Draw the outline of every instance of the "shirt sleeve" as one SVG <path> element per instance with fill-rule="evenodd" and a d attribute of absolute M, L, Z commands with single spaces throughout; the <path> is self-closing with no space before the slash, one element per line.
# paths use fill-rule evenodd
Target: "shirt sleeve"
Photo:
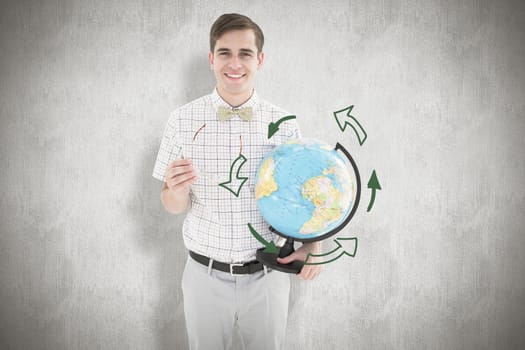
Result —
<path fill-rule="evenodd" d="M 168 165 L 174 160 L 182 157 L 182 148 L 181 139 L 178 128 L 179 123 L 179 119 L 178 113 L 174 112 L 171 116 L 166 126 L 161 142 L 152 174 L 153 177 L 161 181 L 165 181 L 165 176 Z"/>

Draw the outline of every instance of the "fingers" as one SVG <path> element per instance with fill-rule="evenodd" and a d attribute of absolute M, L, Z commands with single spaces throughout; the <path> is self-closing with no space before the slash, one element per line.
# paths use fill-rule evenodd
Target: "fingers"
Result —
<path fill-rule="evenodd" d="M 166 172 L 172 176 L 178 175 L 181 174 L 188 172 L 192 169 L 193 169 L 191 159 L 177 159 L 173 161 L 168 165 Z"/>
<path fill-rule="evenodd" d="M 194 183 L 197 179 L 195 170 L 192 165 L 192 161 L 189 159 L 178 159 L 171 162 L 168 167 L 166 172 L 165 181 L 167 186 L 171 191 L 180 192 L 189 192 L 190 185 Z"/>
<path fill-rule="evenodd" d="M 197 180 L 197 176 L 192 172 L 191 173 L 187 173 L 182 175 L 176 176 L 171 179 L 167 180 L 166 183 L 169 189 L 176 192 L 180 191 L 189 192 L 189 187 Z"/>
<path fill-rule="evenodd" d="M 277 262 L 281 264 L 288 264 L 295 260 L 295 256 L 292 254 L 283 258 L 277 258 Z"/>
<path fill-rule="evenodd" d="M 166 180 L 169 180 L 174 178 L 178 176 L 182 176 L 190 174 L 192 174 L 196 175 L 194 169 L 192 165 L 183 165 L 179 166 L 173 167 L 167 169 L 166 176 Z"/>
<path fill-rule="evenodd" d="M 312 280 L 318 276 L 322 270 L 322 267 L 318 265 L 304 265 L 299 275 L 297 276 L 304 280 Z"/>
<path fill-rule="evenodd" d="M 191 159 L 185 158 L 181 159 L 177 159 L 171 162 L 168 166 L 168 168 L 172 168 L 174 167 L 188 165 L 192 164 L 192 163 Z"/>
<path fill-rule="evenodd" d="M 320 274 L 322 270 L 322 266 L 318 265 L 304 265 L 301 271 L 297 276 L 304 280 L 311 280 L 315 278 Z M 297 251 L 286 257 L 282 258 L 277 258 L 277 262 L 281 264 L 288 264 L 295 260 L 305 262 L 306 258 L 300 254 Z"/>

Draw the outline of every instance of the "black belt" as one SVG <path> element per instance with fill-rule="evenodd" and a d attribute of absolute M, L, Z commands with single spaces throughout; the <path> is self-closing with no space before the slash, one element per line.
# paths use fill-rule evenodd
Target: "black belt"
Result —
<path fill-rule="evenodd" d="M 236 275 L 251 274 L 263 270 L 263 264 L 258 261 L 254 261 L 243 264 L 229 264 L 213 260 L 212 268 L 221 271 L 230 273 L 232 275 Z M 206 266 L 209 266 L 210 258 L 196 253 L 192 251 L 189 251 L 189 255 L 196 261 Z"/>

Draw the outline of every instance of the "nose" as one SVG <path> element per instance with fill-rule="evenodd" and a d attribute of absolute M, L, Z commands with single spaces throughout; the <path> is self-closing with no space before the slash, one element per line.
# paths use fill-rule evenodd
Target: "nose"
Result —
<path fill-rule="evenodd" d="M 231 60 L 230 60 L 228 65 L 232 68 L 236 69 L 241 67 L 241 63 L 239 57 L 235 55 L 233 56 L 232 56 Z"/>

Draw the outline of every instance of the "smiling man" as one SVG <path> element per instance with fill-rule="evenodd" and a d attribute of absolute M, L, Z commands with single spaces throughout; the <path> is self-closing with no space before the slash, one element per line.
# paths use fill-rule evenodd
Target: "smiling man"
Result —
<path fill-rule="evenodd" d="M 213 92 L 175 110 L 168 121 L 152 175 L 163 182 L 161 201 L 166 210 L 175 214 L 187 212 L 183 227 L 183 239 L 189 253 L 182 279 L 185 315 L 190 349 L 226 349 L 230 344 L 233 332 L 237 327 L 246 349 L 282 349 L 284 344 L 290 285 L 289 274 L 269 270 L 255 259 L 256 250 L 263 246 L 253 237 L 247 227 L 248 222 L 268 241 L 276 240 L 257 209 L 254 190 L 257 169 L 265 155 L 278 145 L 301 135 L 295 119 L 283 124 L 271 139 L 267 138 L 268 124 L 288 115 L 285 111 L 259 98 L 254 89 L 255 79 L 264 62 L 264 36 L 259 26 L 246 16 L 235 14 L 224 14 L 215 21 L 210 32 L 209 64 L 216 77 L 216 87 Z M 230 183 L 238 189 L 232 192 L 219 185 L 229 180 L 235 160 L 242 155 L 245 161 L 238 169 L 239 176 L 249 179 L 244 183 Z M 282 262 L 287 263 L 293 260 L 305 260 L 308 252 L 319 252 L 318 242 L 304 245 Z M 299 276 L 304 279 L 315 278 L 321 269 L 317 264 L 304 267 Z"/>
<path fill-rule="evenodd" d="M 226 32 L 213 42 L 209 56 L 209 61 L 211 66 L 214 71 L 217 82 L 217 89 L 219 94 L 229 105 L 236 106 L 240 105 L 245 102 L 251 97 L 254 87 L 254 82 L 257 71 L 261 68 L 264 58 L 264 54 L 262 51 L 262 36 L 258 41 L 253 30 L 236 30 Z"/>

